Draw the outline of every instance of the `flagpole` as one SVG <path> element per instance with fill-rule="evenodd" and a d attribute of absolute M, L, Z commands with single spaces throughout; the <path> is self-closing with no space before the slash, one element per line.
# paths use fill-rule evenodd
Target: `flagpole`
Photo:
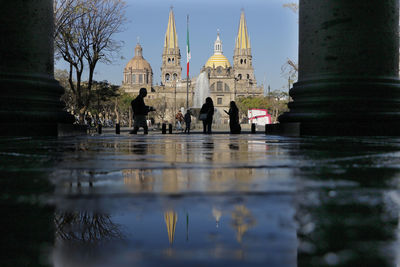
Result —
<path fill-rule="evenodd" d="M 188 111 L 189 107 L 189 60 L 191 59 L 187 58 L 187 94 L 186 108 Z M 190 48 L 189 45 L 189 15 L 187 15 L 187 57 L 189 57 Z"/>

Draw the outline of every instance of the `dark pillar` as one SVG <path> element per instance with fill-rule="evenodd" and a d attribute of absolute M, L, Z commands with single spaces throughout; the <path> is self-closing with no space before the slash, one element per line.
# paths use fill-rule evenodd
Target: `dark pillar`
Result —
<path fill-rule="evenodd" d="M 166 124 L 164 123 L 162 123 L 162 134 L 166 134 Z"/>
<path fill-rule="evenodd" d="M 116 134 L 120 134 L 120 124 L 118 123 L 117 122 L 115 126 L 116 128 Z"/>
<path fill-rule="evenodd" d="M 251 133 L 254 134 L 256 133 L 256 125 L 257 124 L 253 123 L 251 125 Z"/>
<path fill-rule="evenodd" d="M 172 134 L 172 124 L 169 124 L 169 134 Z"/>
<path fill-rule="evenodd" d="M 73 118 L 63 111 L 63 106 L 60 99 L 64 89 L 54 80 L 53 73 L 54 64 L 53 33 L 53 0 L 36 0 L 30 1 L 14 0 L 12 1 L 3 1 L 0 10 L 0 90 L 0 118 L 1 126 L 0 135 L 57 135 L 57 123 L 73 123 Z"/>
<path fill-rule="evenodd" d="M 399 0 L 387 0 L 383 1 L 371 0 L 300 0 L 299 45 L 299 79 L 290 91 L 293 102 L 289 103 L 290 112 L 286 113 L 279 118 L 280 123 L 301 122 L 300 128 L 301 134 L 310 135 L 400 135 L 400 90 L 398 74 L 399 52 L 398 27 L 399 17 Z"/>

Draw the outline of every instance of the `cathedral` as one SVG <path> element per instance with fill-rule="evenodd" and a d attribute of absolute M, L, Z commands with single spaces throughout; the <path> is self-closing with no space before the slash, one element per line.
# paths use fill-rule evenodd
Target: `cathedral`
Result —
<path fill-rule="evenodd" d="M 160 112 L 165 112 L 159 117 L 163 120 L 173 121 L 177 111 L 186 108 L 186 102 L 188 97 L 189 107 L 193 107 L 198 76 L 189 80 L 182 78 L 181 55 L 177 35 L 174 14 L 172 8 L 170 9 L 169 16 L 162 54 L 161 77 L 161 85 L 153 85 L 152 80 L 153 74 L 151 66 L 143 57 L 143 50 L 139 42 L 135 48 L 135 55 L 127 64 L 124 70 L 124 75 L 122 87 L 125 92 L 130 94 L 137 95 L 140 88 L 146 88 L 148 92 L 148 100 L 149 104 L 157 103 L 162 105 L 154 106 Z M 221 38 L 218 31 L 214 46 L 214 53 L 206 62 L 202 68 L 201 73 L 205 73 L 208 80 L 209 90 L 206 94 L 212 98 L 216 109 L 216 114 L 221 114 L 220 121 L 224 123 L 228 122 L 228 117 L 224 115 L 223 109 L 228 110 L 230 101 L 236 101 L 239 97 L 256 96 L 263 96 L 263 87 L 257 86 L 252 63 L 252 57 L 250 41 L 246 23 L 244 11 L 242 9 L 235 45 L 233 60 L 233 65 L 223 53 L 223 46 Z"/>

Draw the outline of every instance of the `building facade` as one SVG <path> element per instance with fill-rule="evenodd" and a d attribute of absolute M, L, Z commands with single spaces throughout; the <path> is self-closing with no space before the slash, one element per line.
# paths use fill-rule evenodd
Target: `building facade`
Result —
<path fill-rule="evenodd" d="M 198 77 L 194 77 L 188 81 L 182 78 L 181 55 L 178 43 L 178 38 L 175 23 L 174 14 L 172 8 L 170 9 L 168 23 L 164 41 L 161 66 L 161 84 L 154 86 L 152 83 L 152 70 L 150 64 L 143 58 L 141 46 L 138 44 L 135 49 L 135 57 L 129 61 L 124 70 L 124 78 L 122 86 L 126 93 L 137 95 L 140 88 L 146 88 L 149 93 L 148 97 L 150 101 L 155 101 L 163 104 L 161 108 L 165 108 L 165 116 L 161 116 L 161 120 L 173 121 L 178 110 L 185 106 L 188 97 L 189 107 L 192 107 L 197 78 Z M 210 88 L 209 95 L 213 100 L 218 119 L 223 123 L 228 123 L 228 118 L 223 111 L 229 108 L 230 101 L 236 101 L 239 97 L 256 96 L 263 96 L 263 88 L 257 85 L 252 64 L 252 57 L 250 41 L 244 13 L 242 9 L 236 40 L 232 66 L 229 60 L 223 54 L 223 45 L 219 31 L 214 44 L 214 53 L 206 62 L 201 71 L 207 73 L 208 80 Z"/>

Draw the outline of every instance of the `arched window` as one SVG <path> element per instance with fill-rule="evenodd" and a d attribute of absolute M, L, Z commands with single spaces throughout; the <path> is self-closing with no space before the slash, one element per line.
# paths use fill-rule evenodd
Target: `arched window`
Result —
<path fill-rule="evenodd" d="M 246 59 L 244 59 L 244 64 L 246 64 Z"/>
<path fill-rule="evenodd" d="M 173 80 L 176 81 L 177 79 L 177 74 L 175 72 L 173 75 Z"/>
<path fill-rule="evenodd" d="M 241 80 L 242 78 L 242 74 L 238 74 L 238 79 Z"/>
<path fill-rule="evenodd" d="M 227 92 L 229 92 L 230 88 L 229 88 L 228 84 L 225 83 L 224 86 L 224 90 Z"/>
<path fill-rule="evenodd" d="M 240 62 L 240 64 L 243 64 L 243 59 L 241 59 Z"/>
<path fill-rule="evenodd" d="M 168 73 L 166 74 L 165 75 L 165 81 L 169 81 L 170 79 L 170 74 Z"/>
<path fill-rule="evenodd" d="M 132 83 L 136 83 L 136 74 L 132 74 Z"/>
<path fill-rule="evenodd" d="M 215 83 L 213 83 L 210 87 L 210 91 L 215 91 Z"/>
<path fill-rule="evenodd" d="M 223 87 L 223 82 L 219 81 L 217 83 L 217 91 L 222 91 L 223 90 L 222 85 Z"/>
<path fill-rule="evenodd" d="M 174 63 L 174 58 L 172 58 L 172 63 Z"/>
<path fill-rule="evenodd" d="M 250 79 L 250 75 L 248 73 L 247 75 L 247 79 Z"/>
<path fill-rule="evenodd" d="M 171 58 L 168 58 L 168 63 L 172 62 L 171 61 Z"/>

